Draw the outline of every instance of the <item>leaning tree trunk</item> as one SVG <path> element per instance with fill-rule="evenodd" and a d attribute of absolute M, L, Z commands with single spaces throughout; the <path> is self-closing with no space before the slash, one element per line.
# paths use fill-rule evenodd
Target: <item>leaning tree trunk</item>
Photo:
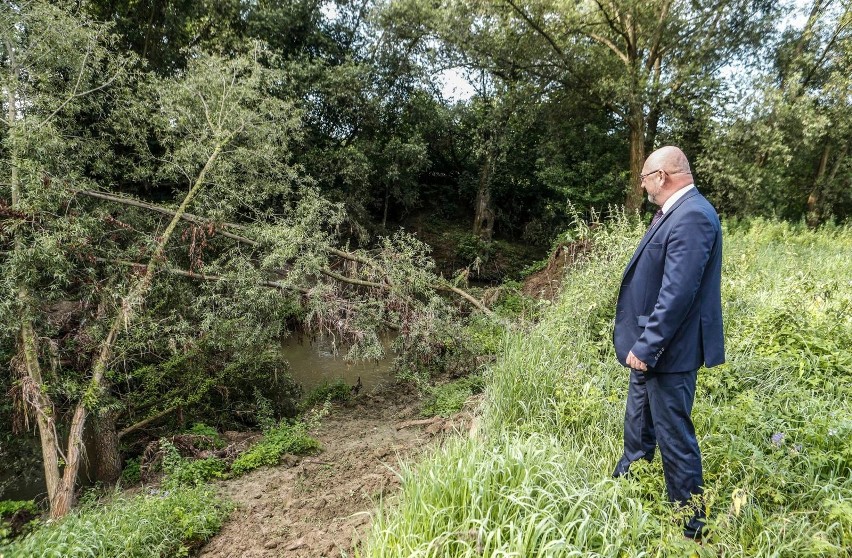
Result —
<path fill-rule="evenodd" d="M 42 451 L 42 457 L 48 497 L 52 502 L 58 491 L 60 482 L 59 441 L 55 425 L 55 415 L 53 403 L 43 388 L 43 378 L 39 359 L 38 338 L 32 320 L 33 303 L 26 285 L 19 284 L 17 290 L 20 320 L 18 332 L 20 344 L 19 350 L 21 370 L 21 384 L 23 398 L 35 414 Z M 7 89 L 7 119 L 8 134 L 12 134 L 18 122 L 18 97 L 13 85 L 18 77 L 14 50 L 8 38 L 4 36 L 10 73 L 10 80 Z M 18 157 L 14 143 L 9 154 L 10 173 L 9 180 L 11 192 L 11 210 L 21 210 L 22 195 L 18 169 Z M 18 228 L 15 228 L 14 253 L 19 254 L 25 249 Z"/>
<path fill-rule="evenodd" d="M 826 143 L 824 147 L 813 183 L 812 188 L 807 200 L 807 210 L 806 217 L 807 225 L 812 228 L 816 227 L 820 221 L 819 208 L 820 196 L 827 166 L 830 154 L 831 143 Z"/>
<path fill-rule="evenodd" d="M 830 149 L 830 144 L 825 145 L 813 185 L 807 200 L 807 213 L 806 220 L 809 227 L 813 228 L 819 225 L 822 221 L 824 217 L 822 210 L 823 198 L 823 191 L 827 185 L 833 183 L 836 178 L 837 174 L 847 155 L 849 147 L 848 145 L 844 145 L 836 157 L 830 173 L 826 174 L 829 159 Z"/>
<path fill-rule="evenodd" d="M 68 513 L 73 502 L 73 490 L 80 467 L 80 458 L 83 447 L 83 436 L 89 405 L 100 397 L 106 386 L 105 376 L 111 359 L 114 346 L 119 334 L 132 320 L 136 309 L 140 306 L 152 283 L 155 272 L 162 261 L 165 248 L 177 225 L 192 200 L 202 187 L 207 173 L 218 157 L 224 147 L 233 136 L 234 132 L 218 143 L 203 167 L 196 180 L 159 240 L 151 256 L 144 275 L 134 286 L 122 301 L 121 307 L 116 313 L 110 329 L 101 344 L 99 354 L 93 365 L 92 377 L 86 391 L 76 406 L 68 438 L 67 462 L 56 498 L 51 501 L 51 517 L 56 518 L 61 517 Z"/>

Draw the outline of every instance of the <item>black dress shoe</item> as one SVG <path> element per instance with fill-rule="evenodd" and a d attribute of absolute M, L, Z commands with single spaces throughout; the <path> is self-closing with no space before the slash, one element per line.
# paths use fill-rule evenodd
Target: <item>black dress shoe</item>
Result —
<path fill-rule="evenodd" d="M 625 470 L 617 469 L 612 473 L 612 478 L 614 479 L 618 479 L 624 477 L 624 478 L 628 478 L 630 477 L 630 473 L 629 469 L 623 469 Z"/>
<path fill-rule="evenodd" d="M 684 537 L 701 544 L 707 534 L 705 527 L 700 520 L 693 518 L 686 526 L 683 532 Z"/>

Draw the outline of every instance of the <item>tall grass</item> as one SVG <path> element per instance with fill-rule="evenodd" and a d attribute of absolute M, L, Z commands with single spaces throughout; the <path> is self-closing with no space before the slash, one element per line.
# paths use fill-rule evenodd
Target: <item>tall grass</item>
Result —
<path fill-rule="evenodd" d="M 611 346 L 612 317 L 621 273 L 643 231 L 643 225 L 620 216 L 606 225 L 582 232 L 595 244 L 594 255 L 567 274 L 561 299 L 532 330 L 508 334 L 502 355 L 486 376 L 485 432 L 479 438 L 453 441 L 414 468 L 403 469 L 403 494 L 380 511 L 362 554 L 372 556 L 849 556 L 852 539 L 852 230 L 838 227 L 811 231 L 787 224 L 757 221 L 726 226 L 723 288 L 728 364 L 700 372 L 694 416 L 703 454 L 711 536 L 702 547 L 682 538 L 681 519 L 666 501 L 660 461 L 636 466 L 633 479 L 614 481 L 609 475 L 621 452 L 623 415 L 628 372 L 617 364 Z"/>
<path fill-rule="evenodd" d="M 82 506 L 61 520 L 47 523 L 22 539 L 7 546 L 0 546 L 0 558 L 81 558 L 86 557 L 109 558 L 141 558 L 189 556 L 192 549 L 216 533 L 230 511 L 229 507 L 218 499 L 209 488 L 177 489 L 128 497 L 119 495 L 105 505 L 94 503 Z"/>

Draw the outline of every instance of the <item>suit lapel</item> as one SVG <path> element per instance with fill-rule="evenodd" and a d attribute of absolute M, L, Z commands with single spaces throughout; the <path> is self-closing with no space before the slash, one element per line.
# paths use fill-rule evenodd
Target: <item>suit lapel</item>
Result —
<path fill-rule="evenodd" d="M 654 227 L 650 228 L 643 237 L 623 273 L 622 280 L 624 279 L 631 268 L 636 262 L 639 256 L 656 233 L 661 228 L 663 224 L 677 209 L 684 201 L 700 193 L 694 188 L 684 195 L 672 205 L 672 206 L 659 220 Z"/>

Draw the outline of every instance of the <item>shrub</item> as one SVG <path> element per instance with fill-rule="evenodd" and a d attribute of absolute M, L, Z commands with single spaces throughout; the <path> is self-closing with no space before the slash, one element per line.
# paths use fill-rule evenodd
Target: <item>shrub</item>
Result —
<path fill-rule="evenodd" d="M 222 460 L 214 457 L 195 460 L 182 457 L 175 446 L 166 439 L 160 439 L 160 446 L 163 453 L 163 463 L 164 479 L 162 484 L 164 488 L 169 489 L 180 487 L 194 487 L 201 486 L 211 479 L 223 477 L 228 465 Z"/>
<path fill-rule="evenodd" d="M 184 433 L 199 437 L 195 444 L 198 447 L 202 449 L 220 449 L 225 447 L 226 442 L 216 429 L 203 423 L 197 422 Z"/>
<path fill-rule="evenodd" d="M 513 281 L 506 281 L 501 285 L 499 297 L 493 306 L 493 310 L 502 316 L 527 320 L 533 320 L 537 318 L 539 306 L 536 300 L 526 295 L 522 292 L 523 284 Z"/>
<path fill-rule="evenodd" d="M 475 374 L 444 384 L 429 388 L 426 401 L 421 412 L 424 416 L 433 416 L 438 415 L 447 417 L 461 410 L 464 403 L 471 395 L 481 392 L 483 387 L 482 375 Z"/>
<path fill-rule="evenodd" d="M 310 409 L 316 405 L 331 401 L 343 402 L 348 401 L 351 397 L 351 387 L 340 378 L 334 382 L 325 381 L 319 386 L 310 391 L 303 401 L 302 406 L 303 409 Z"/>
<path fill-rule="evenodd" d="M 307 434 L 307 426 L 303 423 L 290 424 L 283 422 L 278 426 L 266 432 L 262 440 L 243 453 L 238 456 L 231 466 L 232 474 L 240 475 L 265 465 L 276 465 L 282 455 L 286 453 L 295 454 L 306 454 L 319 448 L 319 442 Z"/>
<path fill-rule="evenodd" d="M 149 558 L 153 556 L 188 556 L 191 549 L 212 536 L 221 526 L 230 509 L 210 490 L 202 488 L 190 489 L 179 488 L 174 490 L 128 497 L 118 494 L 110 502 L 85 504 L 61 520 L 46 524 L 15 543 L 0 547 L 0 556 L 7 558 L 28 558 L 36 556 L 72 558 L 93 556 L 102 557 Z"/>
<path fill-rule="evenodd" d="M 124 468 L 122 471 L 120 479 L 122 485 L 126 486 L 138 484 L 141 480 L 141 457 L 138 456 L 127 460 Z"/>

